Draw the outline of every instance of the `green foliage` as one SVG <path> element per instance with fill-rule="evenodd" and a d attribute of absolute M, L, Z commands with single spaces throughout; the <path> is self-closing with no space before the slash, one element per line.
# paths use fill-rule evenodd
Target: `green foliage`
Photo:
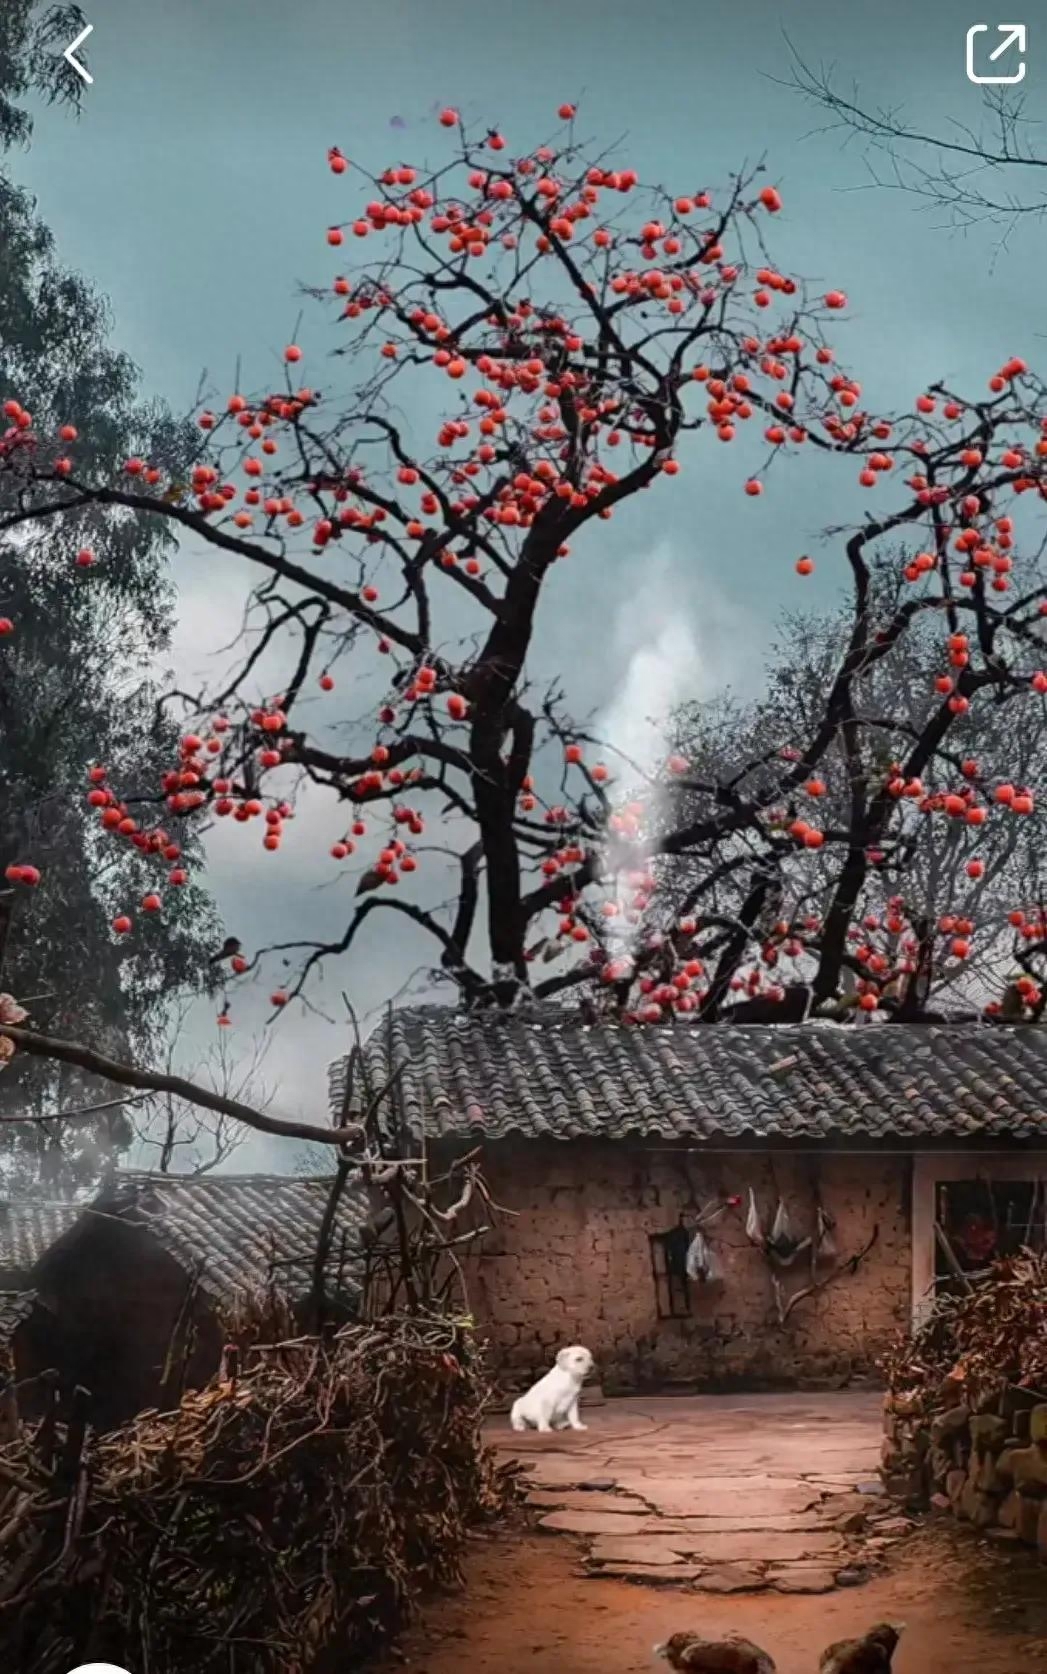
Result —
<path fill-rule="evenodd" d="M 4 0 L 0 8 L 0 149 L 29 142 L 33 121 L 21 102 L 32 93 L 50 103 L 78 105 L 83 83 L 62 53 L 81 31 L 86 21 L 79 4 L 40 4 L 38 0 Z"/>
<path fill-rule="evenodd" d="M 155 1045 L 178 990 L 206 983 L 206 952 L 214 934 L 210 903 L 197 888 L 166 889 L 164 863 L 101 833 L 85 799 L 89 764 L 105 762 L 144 825 L 154 827 L 165 815 L 158 788 L 161 771 L 177 756 L 177 730 L 157 701 L 174 602 L 167 562 L 172 544 L 161 522 L 95 506 L 69 519 L 28 524 L 0 549 L 0 613 L 14 620 L 17 631 L 0 645 L 0 867 L 29 860 L 42 871 L 38 889 L 0 889 L 0 987 L 25 998 L 36 1027 L 119 1053 L 146 1053 Z M 62 270 L 30 198 L 0 174 L 0 400 L 13 395 L 28 408 L 45 436 L 68 422 L 77 426 L 76 465 L 114 475 L 130 453 L 140 453 L 177 474 L 192 447 L 192 433 L 161 408 L 141 402 L 134 364 L 110 346 L 107 306 L 80 277 Z M 109 1152 L 128 1138 L 119 1112 L 103 1124 L 11 1128 L 0 1136 L 0 1173 L 26 1180 L 44 1173 L 53 1185 L 93 1180 Z M 107 1094 L 71 1070 L 19 1054 L 0 1078 L 0 1115 L 50 1111 L 96 1102 Z M 0 26 L 0 140 L 11 131 L 10 97 L 25 89 L 28 68 L 10 80 L 11 39 L 30 8 L 16 5 Z M 34 491 L 23 479 L 0 489 L 0 507 L 31 505 Z M 109 924 L 116 910 L 131 912 L 138 922 L 137 934 L 121 943 Z M 153 918 L 136 912 L 143 893 L 160 886 L 165 909 Z M 99 555 L 94 569 L 77 569 L 75 552 L 86 544 Z"/>

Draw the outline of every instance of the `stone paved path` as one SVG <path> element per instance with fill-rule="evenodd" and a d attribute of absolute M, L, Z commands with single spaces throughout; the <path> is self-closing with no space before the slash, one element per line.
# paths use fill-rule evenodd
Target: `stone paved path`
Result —
<path fill-rule="evenodd" d="M 521 1461 L 530 1505 L 537 1512 L 539 1529 L 579 1537 L 585 1544 L 585 1563 L 589 1574 L 688 1587 L 707 1592 L 826 1592 L 869 1579 L 894 1541 L 905 1537 L 911 1526 L 883 1498 L 877 1478 L 881 1433 L 880 1396 L 865 1391 L 834 1394 L 631 1398 L 582 1409 L 588 1431 L 514 1435 L 498 1420 L 490 1438 L 502 1455 Z"/>

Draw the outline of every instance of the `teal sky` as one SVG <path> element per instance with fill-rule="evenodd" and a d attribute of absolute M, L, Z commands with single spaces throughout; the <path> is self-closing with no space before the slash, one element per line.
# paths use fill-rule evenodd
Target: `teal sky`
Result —
<path fill-rule="evenodd" d="M 476 126 L 499 125 L 512 152 L 551 134 L 562 99 L 581 103 L 580 131 L 620 145 L 620 160 L 675 191 L 714 187 L 743 162 L 765 158 L 786 205 L 773 230 L 778 265 L 848 292 L 852 309 L 837 346 L 874 406 L 908 407 L 924 384 L 942 377 L 975 390 L 1011 354 L 1042 361 L 1042 232 L 1034 226 L 994 259 L 992 234 L 953 235 L 901 193 L 871 188 L 860 145 L 821 131 L 825 120 L 771 78 L 789 73 L 783 26 L 807 61 L 833 60 L 869 103 L 900 105 L 927 126 L 979 122 L 980 94 L 964 77 L 964 35 L 975 14 L 939 0 L 920 10 L 893 0 L 874 7 L 765 0 L 629 0 L 561 4 L 401 0 L 368 7 L 342 0 L 85 0 L 92 75 L 79 123 L 58 111 L 42 112 L 31 149 L 9 160 L 14 176 L 34 191 L 64 262 L 80 269 L 112 299 L 116 339 L 140 364 L 149 389 L 186 408 L 205 370 L 213 388 L 228 392 L 240 358 L 242 388 L 270 382 L 292 329 L 306 349 L 312 378 L 333 341 L 327 323 L 308 306 L 299 330 L 299 283 L 326 282 L 338 268 L 324 240 L 327 225 L 350 214 L 352 193 L 324 164 L 331 144 L 372 168 L 441 156 L 434 105 L 454 102 Z M 792 560 L 862 508 L 852 473 L 838 461 L 806 460 L 755 503 L 741 501 L 742 461 L 726 470 L 704 441 L 676 487 L 599 529 L 558 578 L 541 624 L 537 674 L 570 670 L 573 709 L 613 710 L 629 660 L 670 618 L 688 623 L 698 689 L 758 685 L 763 652 L 780 609 L 831 597 L 843 574 L 828 562 L 799 597 Z M 234 624 L 245 578 L 190 553 L 180 560 L 183 621 L 178 657 L 202 668 Z M 285 1021 L 270 1061 L 283 1108 L 317 1109 L 324 1064 L 344 1033 L 309 1015 Z M 346 986 L 361 1009 L 381 1003 L 425 956 L 422 947 L 384 934 L 326 984 L 330 1011 Z M 213 876 L 231 930 L 257 915 L 259 864 L 233 845 L 216 846 Z M 274 887 L 266 940 L 308 920 L 329 928 L 333 899 L 323 877 L 325 814 L 316 813 L 317 887 L 281 907 Z M 1027 94 L 1033 116 L 1047 108 L 1047 24 L 1042 43 L 1032 19 Z"/>
<path fill-rule="evenodd" d="M 1025 347 L 1011 335 L 1021 319 L 1023 264 L 1013 259 L 989 276 L 986 240 L 941 239 L 932 222 L 894 193 L 854 190 L 865 178 L 859 149 L 812 133 L 820 118 L 769 78 L 787 73 L 784 27 L 806 58 L 835 61 L 870 100 L 903 104 L 926 123 L 977 121 L 981 96 L 962 74 L 967 9 L 940 1 L 920 10 L 893 0 L 873 8 L 742 0 L 724 8 L 695 0 L 615 0 L 577 5 L 391 1 L 379 7 L 333 0 L 88 0 L 92 73 L 79 126 L 52 112 L 41 119 L 32 151 L 16 163 L 70 260 L 92 274 L 113 299 L 122 341 L 171 400 L 191 399 L 201 364 L 228 378 L 240 352 L 248 368 L 270 369 L 296 315 L 294 282 L 327 270 L 323 234 L 336 198 L 322 159 L 331 143 L 367 161 L 438 150 L 431 106 L 451 99 L 476 123 L 498 122 L 511 142 L 555 127 L 555 106 L 564 98 L 581 98 L 584 128 L 607 140 L 621 135 L 634 165 L 651 178 L 718 181 L 742 160 L 766 155 L 788 206 L 777 232 L 783 255 L 811 275 L 845 276 L 854 304 L 856 350 L 875 343 L 877 369 L 955 369 Z M 1038 86 L 1034 26 L 1028 94 L 1042 105 L 1047 81 L 1047 25 Z"/>

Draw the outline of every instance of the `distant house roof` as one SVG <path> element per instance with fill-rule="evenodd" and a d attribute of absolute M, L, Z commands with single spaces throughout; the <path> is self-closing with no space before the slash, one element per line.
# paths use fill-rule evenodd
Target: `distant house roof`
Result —
<path fill-rule="evenodd" d="M 198 1274 L 200 1287 L 217 1299 L 225 1300 L 271 1286 L 291 1295 L 304 1293 L 311 1281 L 313 1262 L 331 1179 L 254 1175 L 165 1176 L 129 1174 L 118 1175 L 111 1187 L 94 1202 L 78 1209 L 79 1224 L 114 1216 L 143 1224 L 184 1269 Z M 360 1233 L 368 1212 L 366 1194 L 350 1185 L 340 1201 L 328 1263 L 328 1277 L 344 1289 L 355 1290 L 359 1285 Z"/>
<path fill-rule="evenodd" d="M 818 1140 L 844 1137 L 922 1141 L 965 1139 L 1047 1141 L 1047 1030 L 1029 1026 L 835 1025 L 831 1024 L 627 1026 L 610 1022 L 586 1024 L 577 1013 L 547 1009 L 468 1013 L 436 1007 L 398 1010 L 381 1022 L 365 1044 L 372 1084 L 381 1085 L 398 1069 L 395 1094 L 412 1129 L 434 1136 L 621 1137 L 633 1133 L 676 1139 Z M 344 1059 L 330 1068 L 331 1104 L 340 1111 L 345 1071 Z"/>
<path fill-rule="evenodd" d="M 18 1199 L 14 1200 L 0 1200 L 0 1274 L 28 1273 L 38 1259 L 82 1215 L 84 1204 L 74 1202 Z"/>
<path fill-rule="evenodd" d="M 18 1327 L 31 1314 L 36 1302 L 35 1292 L 27 1291 L 0 1291 L 0 1355 L 5 1350 Z"/>

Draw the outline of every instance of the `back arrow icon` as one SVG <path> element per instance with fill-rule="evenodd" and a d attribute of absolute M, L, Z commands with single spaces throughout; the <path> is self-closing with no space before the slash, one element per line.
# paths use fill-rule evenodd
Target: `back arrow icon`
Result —
<path fill-rule="evenodd" d="M 86 68 L 78 60 L 75 56 L 75 52 L 86 40 L 93 31 L 93 26 L 89 24 L 65 50 L 63 56 L 78 75 L 89 85 L 93 85 L 93 78 Z"/>

